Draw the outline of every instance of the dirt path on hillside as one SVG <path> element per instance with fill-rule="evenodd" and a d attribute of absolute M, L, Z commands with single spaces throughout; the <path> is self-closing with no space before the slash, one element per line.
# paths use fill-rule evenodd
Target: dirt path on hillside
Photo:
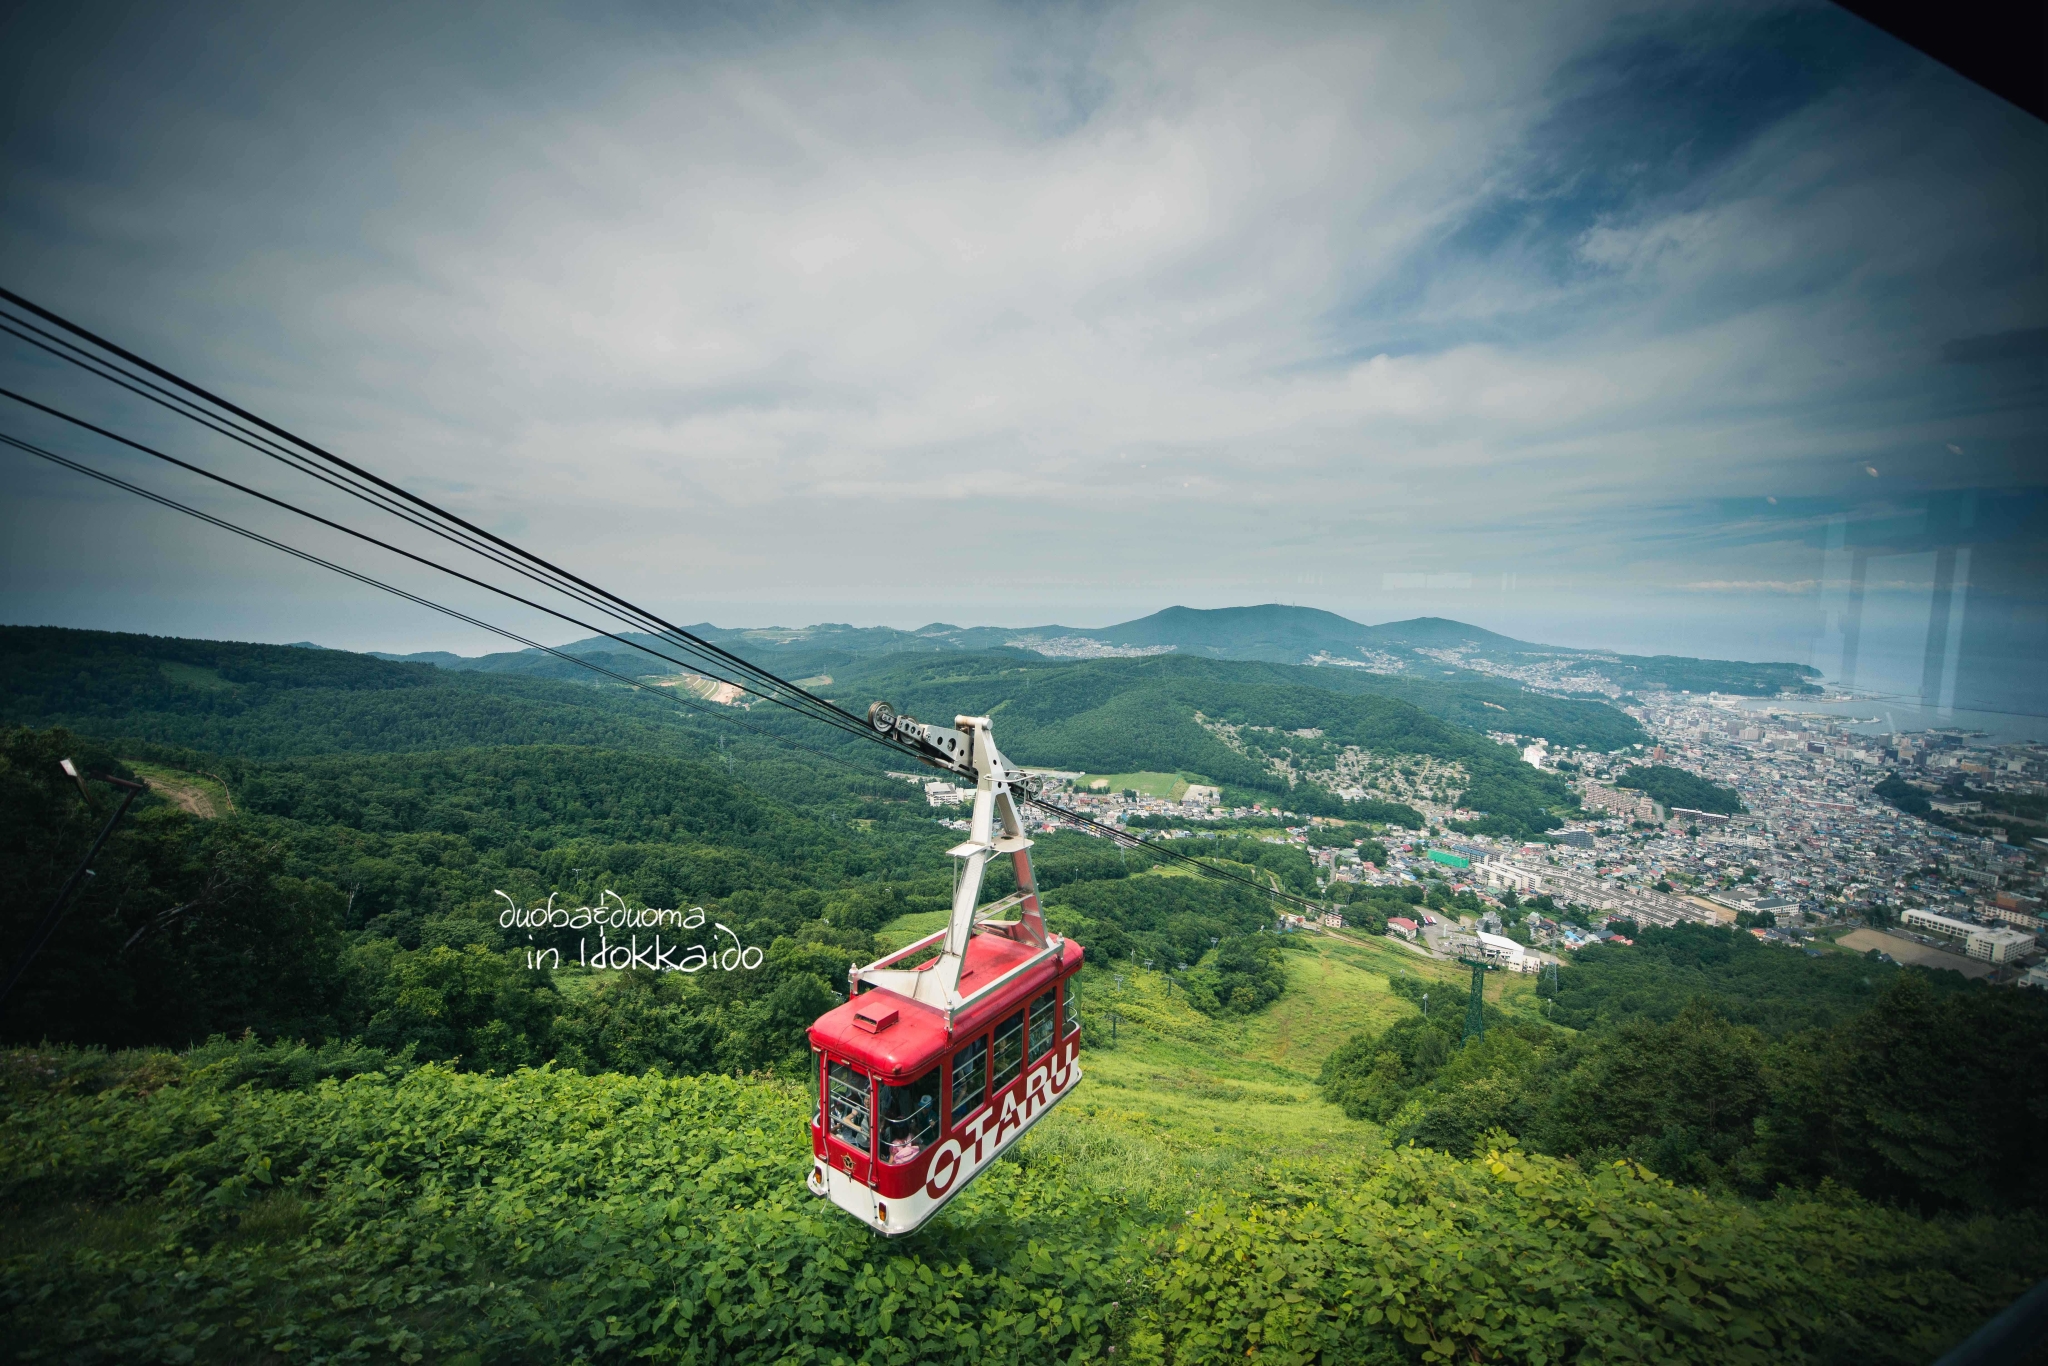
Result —
<path fill-rule="evenodd" d="M 190 814 L 202 819 L 216 819 L 233 812 L 232 798 L 227 795 L 225 784 L 210 775 L 204 775 L 220 786 L 217 793 L 205 785 L 181 775 L 161 771 L 149 772 L 138 768 L 139 774 L 152 792 L 169 800 Z"/>
<path fill-rule="evenodd" d="M 220 814 L 216 809 L 211 796 L 198 786 L 181 784 L 163 778 L 150 778 L 145 780 L 152 791 L 168 799 L 190 814 L 203 819 L 216 819 Z"/>

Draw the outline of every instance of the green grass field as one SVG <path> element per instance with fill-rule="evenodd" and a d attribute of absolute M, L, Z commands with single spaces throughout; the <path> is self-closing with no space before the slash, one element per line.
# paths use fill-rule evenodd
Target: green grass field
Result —
<path fill-rule="evenodd" d="M 1305 934 L 1285 957 L 1290 988 L 1277 1002 L 1252 1017 L 1216 1020 L 1195 1010 L 1163 974 L 1127 963 L 1090 963 L 1077 986 L 1086 1028 L 1084 1084 L 1033 1131 L 1023 1151 L 1050 1150 L 1082 1164 L 1093 1180 L 1162 1209 L 1197 1199 L 1220 1182 L 1284 1171 L 1289 1164 L 1365 1154 L 1385 1146 L 1378 1125 L 1350 1119 L 1321 1097 L 1314 1082 L 1326 1056 L 1356 1032 L 1380 1030 L 1416 1009 L 1389 989 L 1389 975 L 1405 972 L 1442 983 L 1447 1008 L 1461 1011 L 1469 977 L 1462 965 L 1438 963 L 1385 941 Z M 1533 1009 L 1534 979 L 1493 972 L 1487 978 L 1487 999 L 1511 1010 Z M 944 926 L 945 911 L 899 916 L 877 935 L 879 943 L 895 948 Z"/>
<path fill-rule="evenodd" d="M 1086 774 L 1075 783 L 1077 787 L 1086 792 L 1096 782 L 1106 783 L 1109 791 L 1118 792 L 1128 789 L 1135 790 L 1143 796 L 1167 800 L 1179 800 L 1186 792 L 1190 782 L 1188 778 L 1176 773 L 1150 772 L 1134 772 L 1115 774 Z"/>
<path fill-rule="evenodd" d="M 899 916 L 875 934 L 877 946 L 884 954 L 944 928 L 950 918 L 950 910 L 942 909 Z"/>

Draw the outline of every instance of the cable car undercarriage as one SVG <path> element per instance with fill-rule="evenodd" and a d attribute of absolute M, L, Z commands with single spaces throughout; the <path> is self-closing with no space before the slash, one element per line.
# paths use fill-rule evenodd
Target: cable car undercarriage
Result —
<path fill-rule="evenodd" d="M 888 1236 L 903 1235 L 922 1225 L 1073 1089 L 1081 1077 L 1079 1024 L 1070 981 L 1083 963 L 1082 946 L 1046 931 L 1014 790 L 1029 791 L 1029 779 L 999 754 L 988 718 L 959 716 L 951 729 L 918 722 L 877 701 L 867 715 L 876 731 L 918 750 L 927 763 L 976 780 L 969 838 L 948 852 L 960 859 L 950 920 L 945 929 L 849 972 L 849 999 L 811 1025 L 819 1103 L 811 1121 L 814 1159 L 808 1187 Z M 1004 854 L 1012 860 L 1017 891 L 985 907 L 978 905 L 986 865 Z"/>

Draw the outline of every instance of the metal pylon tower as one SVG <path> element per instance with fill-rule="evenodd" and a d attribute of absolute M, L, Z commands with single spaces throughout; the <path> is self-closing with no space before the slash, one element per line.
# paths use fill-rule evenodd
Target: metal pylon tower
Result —
<path fill-rule="evenodd" d="M 1483 1009 L 1483 988 L 1486 965 L 1479 961 L 1469 960 L 1472 971 L 1471 983 L 1463 1035 L 1464 1041 L 1472 1041 L 1483 1037 L 1484 1026 Z"/>

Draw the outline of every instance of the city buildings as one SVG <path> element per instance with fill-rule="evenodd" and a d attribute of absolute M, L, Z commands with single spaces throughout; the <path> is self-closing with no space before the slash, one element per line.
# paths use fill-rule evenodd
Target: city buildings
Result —
<path fill-rule="evenodd" d="M 1588 809 L 1603 811 L 1628 819 L 1648 822 L 1662 820 L 1664 816 L 1662 809 L 1645 794 L 1629 789 L 1622 789 L 1596 783 L 1586 783 L 1581 798 L 1581 804 Z"/>
<path fill-rule="evenodd" d="M 1998 964 L 2012 961 L 2034 947 L 2034 936 L 2014 929 L 1988 927 L 1926 910 L 1913 909 L 1903 913 L 1901 921 L 1910 927 L 1922 928 L 1963 943 L 1967 956 Z"/>
<path fill-rule="evenodd" d="M 2005 743 L 1956 731 L 1872 734 L 1868 723 L 1713 695 L 1658 693 L 1619 701 L 1651 734 L 1647 744 L 1610 754 L 1545 746 L 1544 762 L 1572 777 L 1592 818 L 1576 820 L 1536 841 L 1389 831 L 1386 866 L 1376 867 L 1305 814 L 1257 836 L 1304 847 L 1328 886 L 1439 881 L 1499 906 L 1544 895 L 1550 934 L 1567 946 L 1598 936 L 1608 920 L 1668 926 L 1684 922 L 1762 927 L 1769 943 L 1797 944 L 1833 925 L 1897 925 L 1897 933 L 1992 964 L 2009 977 L 2039 953 L 2048 880 L 2048 821 L 1985 807 L 1986 793 L 2024 796 L 2016 811 L 2040 810 L 2048 799 L 2048 744 Z M 1154 838 L 1211 838 L 1223 822 L 1287 814 L 1264 807 L 1225 810 L 1209 792 L 1191 788 L 1182 801 L 1068 789 L 1059 798 L 1110 824 L 1143 815 Z M 1680 807 L 1645 820 L 1644 794 L 1612 786 L 1616 775 L 1661 755 L 1661 761 L 1736 791 L 1744 810 L 1729 816 Z M 1895 803 L 1902 793 L 1928 795 L 1928 815 L 1909 814 Z M 1450 786 L 1437 821 L 1457 822 L 1462 794 Z M 1969 928 L 1958 932 L 1908 913 L 1917 910 Z M 1418 939 L 1440 934 L 1416 916 L 1410 922 Z M 1500 742 L 1533 747 L 1532 738 L 1496 734 Z"/>

